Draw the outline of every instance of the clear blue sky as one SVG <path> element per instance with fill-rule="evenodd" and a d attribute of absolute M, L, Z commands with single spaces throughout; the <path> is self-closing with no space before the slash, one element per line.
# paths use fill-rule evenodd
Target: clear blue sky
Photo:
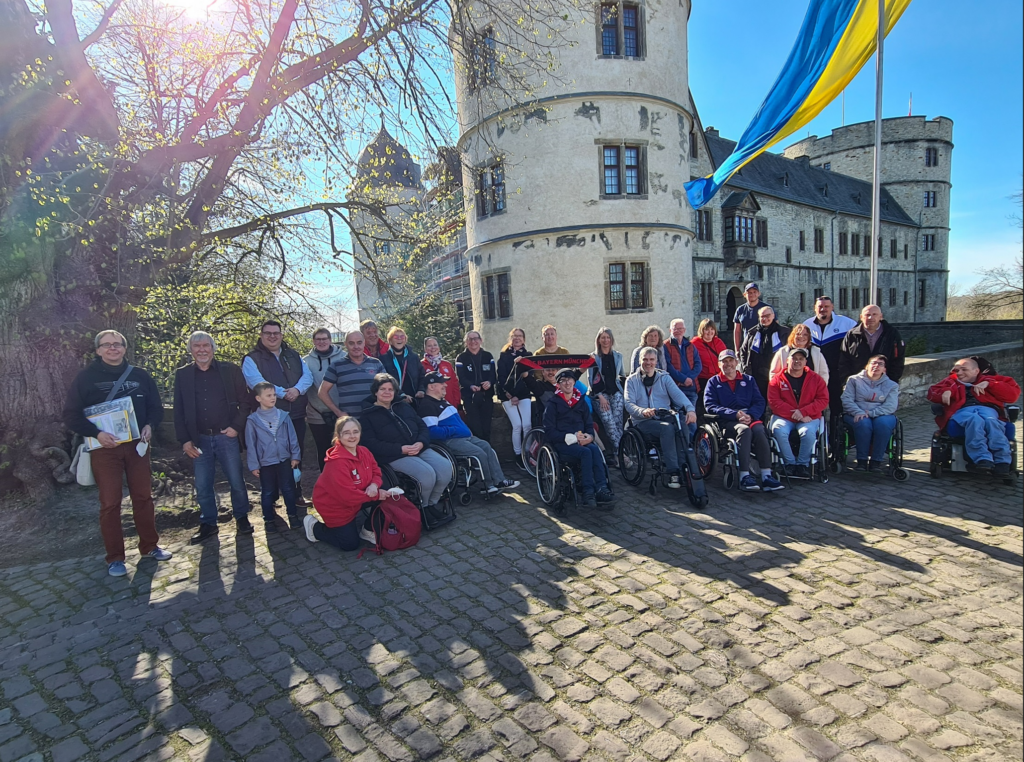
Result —
<path fill-rule="evenodd" d="M 966 285 L 976 281 L 978 268 L 1011 262 L 1020 248 L 1020 230 L 1007 218 L 1019 209 L 1007 198 L 1021 189 L 1024 95 L 1022 28 L 1024 24 L 1021 0 L 993 0 L 973 5 L 947 0 L 914 0 L 885 43 L 884 117 L 907 115 L 911 91 L 914 115 L 945 116 L 954 120 L 949 278 Z M 786 58 L 807 9 L 807 0 L 694 0 L 689 25 L 689 84 L 705 127 L 712 125 L 734 141 L 740 136 L 776 78 Z M 846 91 L 846 124 L 874 119 L 874 61 L 873 57 Z M 776 149 L 812 134 L 823 136 L 842 124 L 842 107 L 838 99 L 806 128 Z"/>

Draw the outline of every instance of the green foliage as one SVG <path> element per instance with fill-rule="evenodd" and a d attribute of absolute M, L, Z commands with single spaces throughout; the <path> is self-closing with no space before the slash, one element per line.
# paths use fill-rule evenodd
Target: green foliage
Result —
<path fill-rule="evenodd" d="M 408 335 L 410 348 L 422 356 L 423 342 L 426 337 L 433 336 L 438 339 L 443 356 L 448 359 L 452 359 L 464 348 L 462 339 L 464 328 L 454 304 L 444 299 L 443 295 L 437 292 L 429 292 L 411 305 L 379 321 L 382 335 L 392 326 L 396 325 L 404 329 Z"/>
<path fill-rule="evenodd" d="M 922 335 L 912 337 L 909 341 L 906 342 L 906 356 L 919 356 L 928 352 L 928 345 L 927 338 Z"/>

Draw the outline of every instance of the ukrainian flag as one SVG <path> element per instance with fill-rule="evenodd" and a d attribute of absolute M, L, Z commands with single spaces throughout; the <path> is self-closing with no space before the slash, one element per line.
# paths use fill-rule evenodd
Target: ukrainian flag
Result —
<path fill-rule="evenodd" d="M 796 42 L 780 75 L 731 154 L 713 174 L 685 184 L 688 199 L 695 210 L 707 204 L 732 175 L 763 152 L 807 124 L 841 93 L 875 51 L 878 26 L 878 0 L 812 0 Z M 885 0 L 886 35 L 890 32 L 909 4 L 911 0 Z"/>

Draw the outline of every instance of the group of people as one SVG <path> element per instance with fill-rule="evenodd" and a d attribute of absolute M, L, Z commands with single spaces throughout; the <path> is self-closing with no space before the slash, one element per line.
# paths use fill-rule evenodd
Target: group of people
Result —
<path fill-rule="evenodd" d="M 381 463 L 417 481 L 423 511 L 435 510 L 453 476 L 452 461 L 429 446 L 439 442 L 454 456 L 478 459 L 489 494 L 515 489 L 520 483 L 506 476 L 490 442 L 495 397 L 510 420 L 516 467 L 523 468 L 525 434 L 538 424 L 563 460 L 579 463 L 582 504 L 607 509 L 615 501 L 604 464 L 614 467 L 626 420 L 661 446 L 669 488 L 680 488 L 680 458 L 674 426 L 656 414 L 662 407 L 684 412 L 691 437 L 700 417 L 713 416 L 738 444 L 740 489 L 771 492 L 784 488 L 771 469 L 769 435 L 775 439 L 788 477 L 804 477 L 826 412 L 844 419 L 853 433 L 858 471 L 880 471 L 895 421 L 906 350 L 897 329 L 885 321 L 878 305 L 865 306 L 858 322 L 834 312 L 830 297 L 818 297 L 813 318 L 787 330 L 752 282 L 734 316 L 734 352 L 723 343 L 712 320 L 703 320 L 691 340 L 682 319 L 671 320 L 668 337 L 657 325 L 646 328 L 626 364 L 610 328 L 599 328 L 585 385 L 572 368 L 531 370 L 515 362 L 522 357 L 570 354 L 559 342 L 556 326 L 543 326 L 541 347 L 528 351 L 525 331 L 513 327 L 496 361 L 477 330 L 465 333 L 465 348 L 453 361 L 443 356 L 436 337 L 424 340 L 422 357 L 409 347 L 407 333 L 396 325 L 382 338 L 374 321 L 365 321 L 336 347 L 326 327 L 313 332 L 313 349 L 303 357 L 286 343 L 280 322 L 267 319 L 254 346 L 239 365 L 216 359 L 216 342 L 207 332 L 194 332 L 187 341 L 193 362 L 175 372 L 174 417 L 176 436 L 193 464 L 201 525 L 191 541 L 200 543 L 218 534 L 214 476 L 217 463 L 227 478 L 237 533 L 253 533 L 242 462 L 260 480 L 262 516 L 269 533 L 285 528 L 274 506 L 283 497 L 289 528 L 304 528 L 307 538 L 350 550 L 375 539 L 369 525 L 360 523 L 360 508 L 383 497 Z M 90 460 L 100 496 L 100 523 L 110 575 L 127 574 L 120 516 L 122 477 L 127 477 L 141 555 L 164 561 L 172 555 L 157 544 L 147 445 L 164 412 L 156 385 L 146 372 L 125 362 L 126 337 L 109 329 L 95 336 L 96 360 L 80 373 L 69 391 L 64 417 L 71 431 L 99 440 Z M 1005 421 L 1004 406 L 1019 397 L 1020 387 L 977 358 L 964 358 L 928 396 L 939 407 L 939 427 L 952 421 L 963 430 L 969 456 L 981 469 L 1003 474 L 1009 470 L 1009 445 L 998 421 Z M 124 441 L 100 430 L 87 412 L 93 405 L 130 396 L 139 434 Z M 310 499 L 321 520 L 307 513 L 300 472 L 308 427 L 320 471 Z M 794 430 L 800 439 L 795 453 L 789 439 Z"/>

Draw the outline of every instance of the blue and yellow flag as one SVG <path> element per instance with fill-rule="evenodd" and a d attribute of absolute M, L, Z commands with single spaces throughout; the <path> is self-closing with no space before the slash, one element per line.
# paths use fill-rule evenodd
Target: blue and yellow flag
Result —
<path fill-rule="evenodd" d="M 763 152 L 807 124 L 838 96 L 875 52 L 878 26 L 878 0 L 812 0 L 796 42 L 780 75 L 731 154 L 712 175 L 685 183 L 688 200 L 695 209 L 704 206 L 732 175 Z M 885 0 L 886 35 L 890 32 L 909 4 L 911 0 Z"/>

